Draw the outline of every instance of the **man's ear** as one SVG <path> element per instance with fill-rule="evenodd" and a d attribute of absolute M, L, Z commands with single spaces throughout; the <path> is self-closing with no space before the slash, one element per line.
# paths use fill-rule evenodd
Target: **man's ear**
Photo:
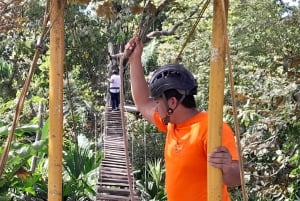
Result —
<path fill-rule="evenodd" d="M 177 105 L 178 100 L 174 97 L 172 97 L 168 99 L 168 104 L 170 108 L 175 108 Z"/>

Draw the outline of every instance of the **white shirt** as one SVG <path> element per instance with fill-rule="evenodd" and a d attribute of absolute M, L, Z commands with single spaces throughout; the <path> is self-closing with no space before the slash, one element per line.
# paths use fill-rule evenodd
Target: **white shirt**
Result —
<path fill-rule="evenodd" d="M 113 93 L 119 93 L 120 89 L 121 82 L 120 77 L 120 75 L 113 74 L 111 77 L 110 82 L 110 92 Z"/>

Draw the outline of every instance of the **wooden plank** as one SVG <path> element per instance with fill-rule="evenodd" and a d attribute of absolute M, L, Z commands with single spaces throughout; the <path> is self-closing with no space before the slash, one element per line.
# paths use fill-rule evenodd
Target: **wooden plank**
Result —
<path fill-rule="evenodd" d="M 119 158 L 125 158 L 125 155 L 123 154 L 118 154 L 115 152 L 110 152 L 106 150 L 105 151 L 105 155 L 106 157 Z"/>
<path fill-rule="evenodd" d="M 97 201 L 99 200 L 100 201 L 129 201 L 130 199 L 130 197 L 129 196 L 125 196 L 109 195 L 97 195 L 96 197 Z"/>
<path fill-rule="evenodd" d="M 117 153 L 119 155 L 120 154 L 124 155 L 125 154 L 125 150 L 123 149 L 121 149 L 113 147 L 104 147 L 104 150 L 111 153 Z"/>
<path fill-rule="evenodd" d="M 125 153 L 119 150 L 105 149 L 104 150 L 106 155 L 111 154 L 118 156 L 125 156 Z"/>
<path fill-rule="evenodd" d="M 120 175 L 127 176 L 127 172 L 114 172 L 106 170 L 101 170 L 101 174 L 107 174 L 116 175 Z"/>
<path fill-rule="evenodd" d="M 119 181 L 123 182 L 125 181 L 126 182 L 127 181 L 128 183 L 128 178 L 126 177 L 121 178 L 123 179 L 119 178 L 101 178 L 101 182 L 100 180 L 99 183 L 104 182 L 121 182 Z"/>
<path fill-rule="evenodd" d="M 111 162 L 118 163 L 127 163 L 121 158 L 113 158 L 105 157 L 107 158 L 103 158 L 102 161 L 105 162 L 110 162 L 113 163 Z"/>
<path fill-rule="evenodd" d="M 108 138 L 104 139 L 105 141 L 105 145 L 118 145 L 124 147 L 125 147 L 123 141 L 122 143 L 123 138 L 123 137 L 120 139 L 106 139 Z"/>
<path fill-rule="evenodd" d="M 107 148 L 115 150 L 119 150 L 125 152 L 125 147 L 116 145 L 109 144 L 105 144 L 104 147 L 105 148 Z"/>
<path fill-rule="evenodd" d="M 104 188 L 99 188 L 98 191 L 100 193 L 106 193 L 112 195 L 125 196 L 129 196 L 130 192 L 129 189 L 120 189 Z"/>
<path fill-rule="evenodd" d="M 126 168 L 119 168 L 105 167 L 101 167 L 101 171 L 110 171 L 111 172 L 124 173 L 122 172 L 127 173 L 126 170 Z"/>
<path fill-rule="evenodd" d="M 125 187 L 129 187 L 129 184 L 127 183 L 117 182 L 119 183 L 113 182 L 100 182 L 99 185 L 103 186 L 101 187 L 106 186 L 110 186 Z"/>
<path fill-rule="evenodd" d="M 120 165 L 121 164 L 114 164 L 106 163 L 101 165 L 103 166 L 101 167 L 106 167 L 119 168 L 124 168 L 125 169 L 126 168 L 126 164 L 122 165 L 124 164 Z"/>
<path fill-rule="evenodd" d="M 105 141 L 110 143 L 125 144 L 122 142 L 124 138 L 121 136 L 106 136 L 104 139 Z"/>
<path fill-rule="evenodd" d="M 111 178 L 118 179 L 122 180 L 127 179 L 128 179 L 127 175 L 123 176 L 125 175 L 118 175 L 106 174 L 102 174 L 100 178 L 98 180 L 102 181 L 100 180 L 105 179 Z"/>
<path fill-rule="evenodd" d="M 105 159 L 112 159 L 122 161 L 124 161 L 123 158 L 118 157 L 120 156 L 113 155 L 109 154 L 111 155 L 107 154 L 109 155 L 105 155 Z"/>
<path fill-rule="evenodd" d="M 101 166 L 108 167 L 114 167 L 119 168 L 117 167 L 126 168 L 127 167 L 125 163 L 104 163 L 100 166 L 103 167 Z"/>

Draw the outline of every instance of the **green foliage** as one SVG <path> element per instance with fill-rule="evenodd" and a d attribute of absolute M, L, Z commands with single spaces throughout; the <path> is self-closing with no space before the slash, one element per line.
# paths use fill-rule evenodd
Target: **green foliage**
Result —
<path fill-rule="evenodd" d="M 166 200 L 166 197 L 164 189 L 164 172 L 165 172 L 163 160 L 163 154 L 165 138 L 165 134 L 156 132 L 158 131 L 154 126 L 142 119 L 136 119 L 134 120 L 129 118 L 129 122 L 132 122 L 132 124 L 128 124 L 128 130 L 130 130 L 130 136 L 129 140 L 131 149 L 130 148 L 130 153 L 132 161 L 132 164 L 135 170 L 135 177 L 137 181 L 137 189 L 141 192 L 142 200 L 154 200 L 161 201 Z M 134 116 L 129 115 L 130 118 Z"/>
<path fill-rule="evenodd" d="M 82 137 L 78 139 L 80 143 L 75 143 L 66 139 L 65 144 L 66 150 L 64 153 L 64 181 L 63 192 L 64 200 L 83 200 L 81 199 L 89 200 L 93 200 L 93 198 L 96 194 L 95 189 L 96 185 L 100 162 L 102 157 L 102 153 L 100 152 L 96 153 L 91 149 L 92 145 L 84 136 L 80 136 Z"/>
<path fill-rule="evenodd" d="M 47 200 L 47 168 L 45 167 L 47 164 L 46 158 L 47 150 L 47 141 L 42 140 L 31 144 L 19 143 L 13 143 L 6 166 L 5 171 L 0 181 L 0 196 L 2 196 L 6 199 L 19 200 L 29 199 L 31 196 L 43 200 Z M 92 200 L 95 195 L 95 186 L 97 181 L 98 169 L 102 156 L 101 152 L 95 154 L 92 150 L 92 143 L 83 137 L 81 136 L 79 145 L 67 140 L 64 155 L 64 184 L 63 192 L 65 201 L 69 199 L 74 200 L 87 199 Z M 28 170 L 33 156 L 37 157 L 37 168 L 32 172 Z M 18 133 L 23 133 L 30 131 L 36 131 L 35 127 L 24 126 L 24 127 L 18 129 Z M 7 127 L 1 128 L 3 134 L 7 130 Z M 3 154 L 3 149 L 0 149 L 0 154 Z"/>
<path fill-rule="evenodd" d="M 251 1 L 232 0 L 230 4 L 228 24 L 229 39 L 234 75 L 234 80 L 243 150 L 246 184 L 250 200 L 299 200 L 299 132 L 299 103 L 292 97 L 299 89 L 299 64 L 292 65 L 292 61 L 300 55 L 299 27 L 299 7 L 288 6 L 280 1 L 257 0 Z M 134 34 L 142 13 L 132 11 L 133 2 L 111 1 L 109 17 L 105 22 L 105 16 L 97 16 L 92 14 L 99 8 L 97 3 L 85 4 L 67 4 L 65 16 L 65 38 L 66 46 L 64 102 L 64 134 L 68 145 L 65 150 L 66 158 L 65 165 L 66 171 L 64 175 L 68 182 L 64 186 L 65 199 L 85 199 L 83 192 L 93 196 L 93 190 L 89 187 L 91 178 L 95 177 L 90 152 L 71 144 L 73 137 L 82 133 L 91 138 L 96 128 L 101 131 L 107 86 L 106 78 L 108 69 L 107 44 L 112 41 L 115 53 L 122 52 L 123 45 Z M 7 195 L 14 196 L 15 200 L 36 199 L 45 199 L 47 192 L 45 172 L 45 165 L 47 157 L 44 141 L 40 145 L 29 146 L 37 127 L 29 127 L 37 122 L 36 112 L 39 102 L 48 103 L 49 52 L 45 52 L 39 60 L 22 113 L 19 125 L 10 154 L 5 180 L 1 180 L 1 199 Z M 41 28 L 43 17 L 45 2 L 37 0 L 22 1 L 22 17 L 12 9 L 7 10 L 12 16 L 16 16 L 18 27 L 4 32 L 0 31 L 0 139 L 4 143 L 14 114 L 16 99 L 26 78 Z M 149 40 L 145 45 L 143 62 L 147 77 L 160 65 L 174 61 L 188 35 L 203 2 L 195 0 L 186 1 L 181 0 L 169 4 L 165 10 L 158 15 L 151 25 L 150 30 L 170 30 L 178 21 L 182 23 L 172 35 Z M 208 99 L 212 9 L 211 3 L 182 54 L 182 63 L 195 74 L 199 85 L 199 92 L 196 97 L 197 105 L 202 109 L 207 109 Z M 143 170 L 146 162 L 163 156 L 164 135 L 157 132 L 154 127 L 138 118 L 127 117 L 131 136 L 133 165 L 136 170 Z M 37 170 L 25 181 L 13 174 L 21 167 L 27 169 L 32 154 L 37 154 L 39 161 Z M 229 88 L 226 84 L 225 96 L 224 118 L 232 124 L 232 106 Z M 141 183 L 144 188 L 151 189 L 149 194 L 155 194 L 158 184 L 151 180 L 159 180 L 148 172 L 147 183 Z M 126 103 L 132 103 L 130 92 L 130 78 L 126 69 Z M 240 189 L 234 189 L 233 200 L 241 200 Z M 48 125 L 43 128 L 43 140 L 46 140 Z M 49 46 L 49 40 L 46 36 L 45 45 Z M 152 1 L 157 7 L 161 1 Z M 71 191 L 75 193 L 78 197 L 71 197 Z M 100 117 L 99 123 L 95 121 L 95 116 Z M 141 171 L 136 177 L 143 178 Z M 12 184 L 10 190 L 7 184 Z M 0 152 L 4 152 L 1 145 Z M 77 185 L 76 178 L 80 180 Z"/>
<path fill-rule="evenodd" d="M 47 152 L 47 141 L 43 140 L 30 144 L 19 143 L 17 142 L 13 143 L 9 152 L 8 159 L 5 167 L 5 171 L 0 180 L 0 195 L 8 199 L 9 198 L 12 200 L 23 200 L 28 198 L 32 196 L 38 197 L 44 192 L 47 187 L 47 185 L 43 179 L 46 174 L 44 166 L 45 162 L 45 155 Z M 33 157 L 34 156 L 38 157 L 38 168 L 33 172 L 30 171 L 30 164 Z M 19 132 L 26 132 L 27 129 L 20 129 Z M 2 155 L 4 149 L 0 149 L 0 154 Z"/>
<path fill-rule="evenodd" d="M 141 196 L 142 200 L 157 201 L 162 201 L 167 200 L 164 188 L 164 182 L 165 168 L 161 159 L 157 159 L 152 162 L 150 161 L 147 162 L 147 167 L 144 179 L 137 181 L 137 187 L 140 192 L 141 192 Z"/>
<path fill-rule="evenodd" d="M 0 195 L 3 199 L 16 200 L 23 200 L 30 199 L 30 197 L 40 198 L 45 200 L 46 197 L 47 185 L 44 179 L 47 174 L 44 165 L 46 164 L 47 144 L 47 139 L 43 137 L 41 141 L 33 142 L 32 138 L 40 129 L 37 125 L 33 124 L 34 125 L 27 125 L 21 126 L 16 128 L 15 133 L 16 142 L 13 142 L 9 151 L 8 158 L 5 166 L 5 170 L 1 178 L 0 183 Z M 0 128 L 1 132 L 0 137 L 4 140 L 7 136 L 9 131 L 8 127 L 5 123 Z M 33 169 L 32 164 L 33 158 L 37 158 L 36 159 L 37 168 Z M 47 135 L 48 130 L 45 129 L 46 125 L 42 130 L 42 136 Z M 2 155 L 4 150 L 4 145 L 0 150 L 0 155 Z M 3 146 L 5 141 L 3 140 Z"/>
<path fill-rule="evenodd" d="M 287 199 L 298 192 L 290 192 L 285 189 L 294 189 L 290 183 L 294 183 L 299 178 L 292 176 L 293 169 L 299 166 L 299 161 L 294 163 L 291 159 L 299 157 L 295 149 L 299 144 L 298 136 L 299 131 L 295 125 L 298 120 L 292 95 L 297 88 L 296 79 L 288 76 L 287 71 L 284 67 L 284 61 L 289 54 L 299 54 L 299 38 L 294 37 L 294 32 L 300 30 L 289 22 L 292 16 L 283 14 L 291 9 L 282 4 L 269 1 L 253 2 L 231 4 L 232 8 L 231 17 L 229 21 L 232 35 L 231 39 L 232 49 L 231 49 L 234 65 L 237 66 L 234 70 L 237 104 L 239 114 L 238 118 L 241 126 L 243 153 L 245 164 L 245 176 L 247 183 L 249 198 L 254 200 Z M 230 101 L 227 95 L 225 101 L 228 106 L 225 112 L 225 116 L 228 121 L 232 121 Z M 295 45 L 291 47 L 286 41 L 294 41 Z M 247 8 L 247 12 L 241 11 Z M 295 69 L 288 69 L 290 70 L 295 72 Z"/>
<path fill-rule="evenodd" d="M 0 103 L 3 101 L 7 101 L 15 96 L 16 90 L 14 90 L 12 89 L 13 81 L 13 66 L 5 62 L 5 61 L 0 58 L 0 89 L 1 87 L 0 96 L 1 97 L 0 102 Z M 1 101 L 1 100 L 2 99 L 4 100 Z"/>
<path fill-rule="evenodd" d="M 145 45 L 144 51 L 143 58 L 142 56 L 143 65 L 145 69 L 145 73 L 148 74 L 156 69 L 158 64 L 157 63 L 158 54 L 157 49 L 158 42 L 156 40 L 152 40 L 146 47 Z"/>
<path fill-rule="evenodd" d="M 132 121 L 132 124 L 128 124 L 128 130 L 130 130 L 130 136 L 129 141 L 131 149 L 130 152 L 134 169 L 138 170 L 142 170 L 145 168 L 147 161 L 153 161 L 157 158 L 163 158 L 163 154 L 165 138 L 165 134 L 159 133 L 155 127 L 149 123 L 142 119 L 138 119 L 132 120 L 131 119 L 128 121 Z M 137 175 L 138 178 L 142 177 L 141 172 Z"/>
<path fill-rule="evenodd" d="M 66 77 L 68 81 L 67 90 L 68 99 L 72 98 L 72 91 L 76 89 L 79 94 L 76 95 L 82 97 L 86 100 L 92 102 L 96 105 L 103 104 L 103 102 L 106 90 L 106 85 L 105 78 L 107 75 L 106 69 L 107 57 L 106 58 L 107 52 L 108 34 L 106 31 L 102 31 L 104 24 L 99 19 L 87 16 L 80 12 L 79 9 L 74 6 L 70 6 L 67 10 L 66 15 L 66 50 L 66 61 L 65 65 L 66 71 Z"/>
<path fill-rule="evenodd" d="M 2 84 L 4 82 L 3 79 L 10 78 L 12 76 L 13 70 L 13 66 L 8 64 L 4 61 L 1 58 L 0 63 L 0 75 L 1 81 L 0 83 Z"/>

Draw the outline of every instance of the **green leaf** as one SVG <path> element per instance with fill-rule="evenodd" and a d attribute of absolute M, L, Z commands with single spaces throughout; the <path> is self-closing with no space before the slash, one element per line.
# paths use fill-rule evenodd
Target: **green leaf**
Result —
<path fill-rule="evenodd" d="M 39 141 L 32 143 L 32 148 L 38 151 L 43 149 L 47 142 L 48 141 L 43 140 L 39 140 Z"/>
<path fill-rule="evenodd" d="M 20 127 L 16 128 L 15 133 L 16 135 L 21 136 L 26 132 L 27 133 L 34 133 L 38 131 L 39 129 L 38 125 L 27 125 Z"/>
<path fill-rule="evenodd" d="M 49 119 L 47 119 L 45 124 L 42 129 L 41 141 L 42 140 L 47 140 L 48 139 L 49 125 Z"/>
<path fill-rule="evenodd" d="M 31 194 L 31 195 L 35 195 L 36 193 L 33 187 L 26 187 L 25 189 L 24 187 L 25 192 L 27 192 Z"/>
<path fill-rule="evenodd" d="M 0 127 L 0 136 L 7 136 L 8 134 L 8 127 L 6 126 L 2 126 L 4 127 Z"/>

